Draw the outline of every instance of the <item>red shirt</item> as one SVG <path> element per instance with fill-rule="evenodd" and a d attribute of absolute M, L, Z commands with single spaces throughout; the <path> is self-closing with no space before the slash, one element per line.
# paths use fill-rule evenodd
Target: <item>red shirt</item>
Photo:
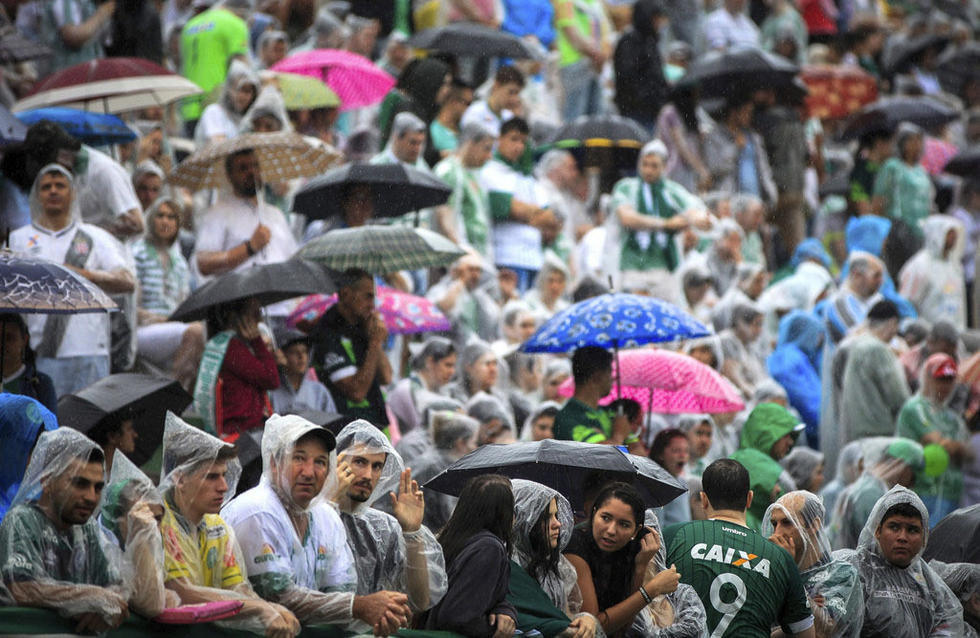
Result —
<path fill-rule="evenodd" d="M 279 375 L 274 357 L 260 337 L 246 343 L 241 337 L 236 335 L 229 341 L 219 376 L 222 382 L 222 430 L 226 433 L 256 429 L 264 426 L 266 401 L 266 392 L 279 387 Z"/>

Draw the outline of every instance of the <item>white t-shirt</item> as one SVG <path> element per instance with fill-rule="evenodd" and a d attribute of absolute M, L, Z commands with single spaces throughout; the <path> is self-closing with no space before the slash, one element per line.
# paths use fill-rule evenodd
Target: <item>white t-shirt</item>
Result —
<path fill-rule="evenodd" d="M 463 115 L 460 122 L 460 130 L 469 124 L 475 122 L 481 123 L 489 130 L 493 132 L 495 136 L 499 136 L 501 124 L 512 118 L 514 115 L 512 111 L 504 109 L 499 116 L 491 110 L 486 100 L 479 100 L 473 102 L 466 110 Z"/>
<path fill-rule="evenodd" d="M 205 108 L 195 129 L 194 136 L 195 144 L 200 147 L 204 146 L 211 138 L 221 135 L 228 139 L 236 137 L 239 133 L 239 125 L 230 118 L 225 108 L 220 104 L 212 104 Z"/>
<path fill-rule="evenodd" d="M 722 7 L 712 12 L 705 17 L 703 25 L 703 31 L 705 46 L 708 50 L 717 49 L 731 49 L 741 47 L 759 48 L 759 31 L 751 19 L 741 13 L 733 15 Z"/>
<path fill-rule="evenodd" d="M 107 271 L 123 269 L 133 272 L 124 257 L 122 245 L 106 231 L 87 223 L 74 222 L 67 228 L 54 232 L 33 224 L 14 230 L 10 236 L 10 246 L 12 251 L 46 259 L 62 264 L 79 230 L 84 230 L 92 239 L 92 250 L 84 265 L 84 269 Z M 71 315 L 64 337 L 57 353 L 58 358 L 81 356 L 109 356 L 108 313 L 84 313 Z M 47 316 L 43 314 L 28 314 L 26 319 L 31 338 L 32 348 L 40 347 Z"/>
<path fill-rule="evenodd" d="M 543 263 L 542 239 L 540 230 L 528 224 L 512 221 L 495 221 L 493 228 L 493 247 L 495 264 L 501 266 L 539 270 Z M 480 181 L 483 188 L 489 193 L 498 192 L 509 193 L 516 200 L 530 204 L 542 206 L 547 204 L 546 193 L 538 186 L 537 181 L 533 176 L 522 174 L 499 160 L 493 158 L 480 171 Z"/>
<path fill-rule="evenodd" d="M 83 216 L 83 221 L 103 227 L 111 226 L 118 217 L 133 209 L 138 211 L 142 210 L 128 173 L 120 164 L 104 153 L 86 146 L 85 150 L 88 155 L 88 168 L 76 177 L 75 186 Z"/>
<path fill-rule="evenodd" d="M 324 592 L 352 592 L 356 590 L 357 577 L 353 557 L 347 544 L 346 531 L 338 513 L 331 505 L 324 503 L 316 504 L 309 510 L 310 518 L 307 536 L 301 543 L 283 505 L 264 477 L 259 485 L 238 496 L 222 509 L 221 516 L 234 530 L 240 546 L 249 578 L 268 573 L 289 575 L 297 587 Z"/>

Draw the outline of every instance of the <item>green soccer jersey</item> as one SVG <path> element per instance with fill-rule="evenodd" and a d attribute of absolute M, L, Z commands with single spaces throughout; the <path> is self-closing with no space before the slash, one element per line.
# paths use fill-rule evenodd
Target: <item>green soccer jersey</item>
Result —
<path fill-rule="evenodd" d="M 248 56 L 248 28 L 245 21 L 224 7 L 218 6 L 203 12 L 188 21 L 181 33 L 182 75 L 199 86 L 206 94 L 226 80 L 229 59 L 235 55 Z M 181 115 L 186 120 L 196 120 L 202 116 L 204 95 L 196 95 L 184 99 L 181 105 Z"/>
<path fill-rule="evenodd" d="M 813 619 L 797 566 L 787 552 L 751 529 L 725 521 L 703 520 L 681 525 L 670 542 L 667 563 L 676 565 L 682 582 L 693 587 L 701 598 L 707 613 L 707 626 L 710 637 L 769 638 L 773 624 L 779 624 L 790 634 L 803 631 L 813 624 Z"/>

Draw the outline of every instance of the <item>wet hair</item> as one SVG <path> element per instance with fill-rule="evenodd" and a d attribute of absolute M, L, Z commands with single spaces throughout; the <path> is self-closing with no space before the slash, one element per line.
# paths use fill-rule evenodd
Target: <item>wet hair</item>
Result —
<path fill-rule="evenodd" d="M 373 277 L 371 273 L 361 268 L 350 268 L 340 273 L 336 278 L 338 290 L 354 287 L 356 284 L 365 279 L 369 279 L 373 281 Z"/>
<path fill-rule="evenodd" d="M 135 410 L 131 409 L 125 409 L 110 414 L 100 420 L 88 434 L 89 438 L 103 448 L 107 446 L 110 435 L 117 434 L 122 431 L 123 423 L 127 420 L 133 419 L 137 414 Z"/>
<path fill-rule="evenodd" d="M 900 315 L 897 306 L 892 301 L 886 300 L 881 300 L 873 305 L 867 313 L 866 318 L 869 324 L 874 324 L 883 322 L 892 319 L 898 319 Z"/>
<path fill-rule="evenodd" d="M 431 358 L 437 362 L 450 356 L 457 353 L 452 341 L 444 337 L 434 336 L 426 340 L 420 350 L 411 360 L 412 369 L 417 370 L 424 369 L 427 360 Z"/>
<path fill-rule="evenodd" d="M 726 458 L 716 460 L 705 469 L 702 475 L 702 489 L 713 509 L 718 510 L 729 510 L 744 511 L 746 507 L 746 502 L 750 487 L 749 474 L 745 467 L 735 460 Z"/>
<path fill-rule="evenodd" d="M 922 516 L 920 511 L 915 507 L 908 503 L 898 503 L 888 508 L 883 515 L 879 524 L 879 530 L 888 519 L 894 516 L 901 516 L 919 520 L 921 525 L 922 520 Z"/>
<path fill-rule="evenodd" d="M 547 530 L 550 514 L 550 501 L 549 499 L 531 530 L 529 537 L 529 544 L 531 552 L 530 560 L 526 571 L 536 579 L 541 579 L 549 573 L 557 573 L 560 554 L 560 547 L 552 548 Z"/>
<path fill-rule="evenodd" d="M 956 326 L 952 323 L 946 320 L 937 320 L 932 326 L 929 332 L 928 339 L 933 342 L 939 341 L 956 345 L 959 340 L 959 332 Z"/>
<path fill-rule="evenodd" d="M 654 439 L 649 452 L 649 458 L 655 461 L 662 466 L 664 453 L 666 449 L 674 439 L 681 438 L 687 439 L 687 435 L 679 429 L 673 428 L 667 428 L 657 433 Z"/>
<path fill-rule="evenodd" d="M 591 275 L 586 275 L 581 279 L 572 292 L 572 299 L 574 304 L 609 292 L 609 288 L 599 280 Z"/>
<path fill-rule="evenodd" d="M 512 131 L 516 131 L 523 135 L 530 135 L 530 128 L 527 122 L 523 118 L 517 117 L 513 117 L 501 124 L 500 131 L 500 137 L 503 137 Z"/>
<path fill-rule="evenodd" d="M 633 486 L 623 482 L 615 482 L 607 485 L 597 495 L 592 507 L 589 517 L 591 521 L 600 508 L 606 504 L 610 499 L 617 499 L 627 504 L 632 511 L 635 525 L 639 527 L 643 525 L 645 514 L 646 506 L 638 491 Z"/>
<path fill-rule="evenodd" d="M 576 385 L 580 385 L 588 382 L 595 374 L 611 369 L 613 354 L 603 348 L 595 346 L 585 346 L 576 349 L 572 356 L 572 375 Z"/>
<path fill-rule="evenodd" d="M 40 386 L 40 380 L 36 365 L 36 354 L 29 344 L 25 342 L 23 356 L 23 361 L 27 375 L 27 381 L 32 387 L 34 392 L 31 396 L 35 397 L 39 396 Z M 0 313 L 0 326 L 10 323 L 18 326 L 24 339 L 29 339 L 30 334 L 25 320 L 22 315 L 15 313 Z M 3 338 L 2 332 L 0 338 Z"/>
<path fill-rule="evenodd" d="M 619 398 L 610 403 L 607 407 L 608 410 L 613 413 L 618 413 L 619 409 L 622 408 L 623 414 L 631 421 L 636 419 L 641 415 L 642 407 L 640 403 L 633 399 L 627 398 Z"/>
<path fill-rule="evenodd" d="M 507 65 L 509 66 L 501 66 L 497 71 L 494 77 L 494 83 L 498 85 L 515 84 L 522 88 L 524 87 L 526 82 L 523 74 L 517 68 Z"/>
<path fill-rule="evenodd" d="M 103 451 L 100 447 L 95 447 L 90 450 L 88 454 L 78 458 L 82 458 L 88 463 L 98 463 L 103 464 L 105 461 L 105 455 Z"/>
<path fill-rule="evenodd" d="M 473 535 L 483 531 L 489 531 L 502 541 L 505 546 L 507 555 L 511 556 L 514 500 L 510 479 L 498 474 L 485 474 L 470 479 L 463 488 L 453 514 L 439 534 L 438 539 L 443 549 L 446 565 L 449 566 L 462 550 Z"/>

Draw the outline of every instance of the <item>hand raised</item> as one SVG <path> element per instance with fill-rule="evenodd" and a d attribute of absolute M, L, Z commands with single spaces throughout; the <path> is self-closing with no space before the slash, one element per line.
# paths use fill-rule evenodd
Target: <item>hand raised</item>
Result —
<path fill-rule="evenodd" d="M 401 526 L 403 532 L 413 532 L 418 530 L 421 526 L 424 515 L 424 497 L 418 483 L 411 478 L 411 469 L 405 469 L 401 474 L 398 493 L 391 493 L 393 513 Z"/>

